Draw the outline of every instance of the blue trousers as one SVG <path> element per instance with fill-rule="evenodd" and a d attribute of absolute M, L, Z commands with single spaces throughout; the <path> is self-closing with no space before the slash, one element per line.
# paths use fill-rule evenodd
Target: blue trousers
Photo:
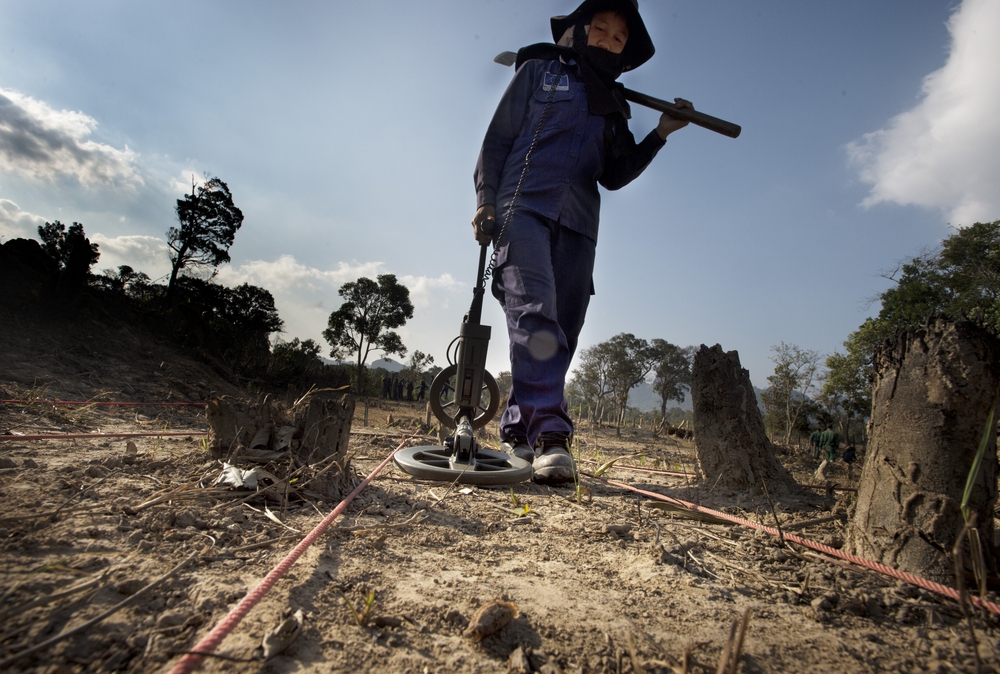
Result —
<path fill-rule="evenodd" d="M 594 240 L 526 209 L 517 209 L 499 243 L 491 290 L 504 309 L 509 336 L 512 384 L 507 407 L 500 422 L 501 438 L 525 438 L 533 445 L 542 433 L 557 432 L 572 433 L 573 427 L 564 395 L 565 377 L 574 354 L 593 290 L 592 277 L 596 245 Z"/>

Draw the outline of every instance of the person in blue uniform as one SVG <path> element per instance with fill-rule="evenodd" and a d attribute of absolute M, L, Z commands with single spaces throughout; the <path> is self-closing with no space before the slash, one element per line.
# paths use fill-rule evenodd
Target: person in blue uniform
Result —
<path fill-rule="evenodd" d="M 592 277 L 598 233 L 600 199 L 598 184 L 615 191 L 635 179 L 652 160 L 670 135 L 688 123 L 663 114 L 656 127 L 637 144 L 628 127 L 629 107 L 616 80 L 621 73 L 638 67 L 653 55 L 654 48 L 634 0 L 586 0 L 570 15 L 551 18 L 554 43 L 531 45 L 518 52 L 516 72 L 500 102 L 487 131 L 474 174 L 478 208 L 472 222 L 477 242 L 495 244 L 492 292 L 504 309 L 509 336 L 512 386 L 500 426 L 502 449 L 533 463 L 535 481 L 557 483 L 573 480 L 575 468 L 569 451 L 573 429 L 564 394 L 565 379 L 593 291 Z M 693 109 L 689 101 L 674 99 L 678 107 Z"/>

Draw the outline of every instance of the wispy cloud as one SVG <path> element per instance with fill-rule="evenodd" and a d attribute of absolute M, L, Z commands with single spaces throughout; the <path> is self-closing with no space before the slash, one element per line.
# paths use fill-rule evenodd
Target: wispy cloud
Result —
<path fill-rule="evenodd" d="M 1000 63 L 1000 4 L 994 0 L 964 0 L 947 23 L 952 38 L 946 65 L 924 78 L 921 100 L 915 107 L 893 118 L 884 128 L 865 135 L 847 146 L 850 162 L 859 169 L 860 177 L 872 187 L 863 203 L 866 207 L 886 202 L 937 209 L 943 212 L 953 225 L 968 225 L 976 221 L 991 221 L 1000 217 L 1000 120 L 1000 82 L 996 64 Z"/>
<path fill-rule="evenodd" d="M 13 201 L 6 199 L 0 198 L 0 239 L 27 238 L 37 238 L 37 228 L 45 223 L 45 219 L 40 216 L 24 211 Z"/>
<path fill-rule="evenodd" d="M 51 180 L 62 177 L 76 178 L 84 186 L 103 185 L 131 188 L 144 183 L 135 165 L 137 154 L 127 147 L 120 149 L 88 139 L 97 126 L 97 120 L 81 112 L 66 110 L 55 110 L 46 103 L 14 91 L 0 88 L 0 170 L 14 172 L 36 179 Z"/>
<path fill-rule="evenodd" d="M 96 266 L 97 269 L 109 269 L 116 270 L 121 265 L 127 265 L 138 271 L 145 273 L 151 278 L 155 279 L 169 274 L 170 268 L 168 249 L 164 240 L 149 236 L 131 235 L 108 237 L 100 233 L 89 235 L 91 242 L 99 245 L 100 258 Z"/>

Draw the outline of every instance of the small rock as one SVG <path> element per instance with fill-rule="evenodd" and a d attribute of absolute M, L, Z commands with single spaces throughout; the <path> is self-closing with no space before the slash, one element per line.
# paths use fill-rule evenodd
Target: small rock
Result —
<path fill-rule="evenodd" d="M 142 531 L 137 530 L 132 532 L 126 539 L 126 543 L 129 545 L 136 545 L 143 540 L 144 536 Z"/>
<path fill-rule="evenodd" d="M 18 468 L 17 464 L 11 459 L 7 457 L 0 457 L 0 469 L 11 468 Z"/>
<path fill-rule="evenodd" d="M 810 602 L 811 606 L 817 614 L 828 612 L 833 606 L 829 600 L 824 595 L 815 599 Z"/>
<path fill-rule="evenodd" d="M 510 653 L 508 661 L 508 674 L 531 674 L 532 668 L 529 660 L 522 646 L 518 646 L 515 650 Z"/>
<path fill-rule="evenodd" d="M 462 613 L 456 609 L 451 609 L 445 616 L 445 620 L 459 626 L 465 626 L 468 622 L 467 618 Z"/>
<path fill-rule="evenodd" d="M 477 642 L 501 629 L 517 618 L 519 613 L 517 605 L 511 602 L 492 601 L 480 608 L 471 619 L 469 625 L 463 633 L 463 636 Z"/>
<path fill-rule="evenodd" d="M 180 610 L 174 610 L 162 613 L 157 620 L 156 624 L 157 628 L 166 628 L 175 627 L 184 624 L 190 618 L 192 614 L 186 611 Z"/>
<path fill-rule="evenodd" d="M 146 540 L 141 540 L 138 545 L 137 548 L 139 552 L 146 553 L 153 549 L 153 545 L 150 541 Z"/>
<path fill-rule="evenodd" d="M 103 466 L 95 464 L 96 465 L 91 465 L 86 468 L 85 473 L 87 476 L 95 478 L 103 478 L 110 474 L 111 471 L 107 468 Z"/>
<path fill-rule="evenodd" d="M 129 440 L 126 445 L 125 452 L 121 459 L 123 463 L 131 465 L 135 463 L 137 456 L 137 444 L 133 441 Z"/>
<path fill-rule="evenodd" d="M 32 459 L 28 458 L 23 460 L 22 465 L 23 468 L 38 468 L 39 464 Z"/>
<path fill-rule="evenodd" d="M 373 625 L 380 628 L 398 628 L 402 626 L 403 622 L 401 618 L 386 616 L 377 616 L 372 621 Z"/>

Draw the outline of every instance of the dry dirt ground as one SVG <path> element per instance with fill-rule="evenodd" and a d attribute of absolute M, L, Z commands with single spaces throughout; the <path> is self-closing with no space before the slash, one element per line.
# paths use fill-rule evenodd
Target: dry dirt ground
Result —
<path fill-rule="evenodd" d="M 555 489 L 524 482 L 510 487 L 468 488 L 417 480 L 390 466 L 377 477 L 236 628 L 216 652 L 234 659 L 207 658 L 202 670 L 288 672 L 716 672 L 734 619 L 750 612 L 738 672 L 922 672 L 975 671 L 973 640 L 955 602 L 792 546 L 744 527 L 706 522 L 650 507 L 633 493 L 585 477 L 579 501 L 572 487 Z M 337 503 L 319 501 L 278 504 L 221 494 L 210 486 L 222 467 L 203 450 L 204 413 L 197 407 L 84 407 L 6 403 L 0 411 L 0 670 L 52 672 L 103 671 L 168 671 Z M 170 347 L 81 320 L 69 325 L 27 319 L 0 309 L 0 398 L 201 402 L 214 395 L 249 396 Z M 586 462 L 633 454 L 608 474 L 623 482 L 760 520 L 774 517 L 764 501 L 724 501 L 698 480 L 624 469 L 624 464 L 648 470 L 693 471 L 695 445 L 629 427 L 620 438 L 608 429 L 580 433 Z M 357 483 L 417 427 L 425 412 L 417 403 L 373 403 L 364 425 L 364 404 L 359 402 L 352 434 L 350 468 Z M 519 616 L 478 643 L 462 636 L 470 618 L 485 603 L 499 599 L 517 604 Z M 2 660 L 76 627 L 132 596 L 195 553 L 191 564 L 94 626 L 14 662 Z M 819 491 L 821 505 L 778 500 L 774 509 L 785 526 L 843 512 L 851 492 L 828 499 Z M 283 653 L 261 662 L 260 639 L 299 608 L 305 616 L 301 634 Z M 179 431 L 190 435 L 134 438 L 137 452 L 129 454 L 126 439 L 22 441 L 16 435 Z M 984 671 L 996 671 L 1000 649 L 997 625 L 979 617 L 974 628 Z M 844 524 L 834 519 L 796 532 L 838 546 Z M 815 467 L 807 457 L 792 450 L 781 458 L 805 484 Z M 367 597 L 373 597 L 366 626 L 359 625 L 348 605 L 361 613 Z M 850 484 L 839 464 L 831 477 L 843 486 Z M 187 484 L 186 489 L 149 506 L 158 496 Z"/>

